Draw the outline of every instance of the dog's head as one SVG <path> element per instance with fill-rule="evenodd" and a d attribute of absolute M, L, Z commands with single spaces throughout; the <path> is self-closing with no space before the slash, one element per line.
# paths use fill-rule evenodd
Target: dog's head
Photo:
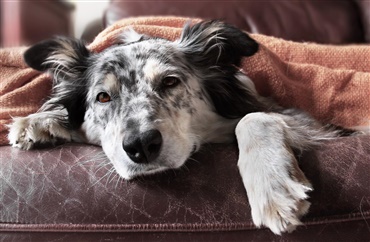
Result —
<path fill-rule="evenodd" d="M 25 54 L 25 60 L 29 66 L 41 71 L 50 71 L 54 76 L 54 91 L 49 104 L 62 106 L 68 110 L 69 129 L 82 129 L 88 142 L 102 145 L 105 152 L 114 165 L 117 172 L 124 178 L 130 178 L 139 175 L 152 173 L 170 168 L 179 168 L 196 149 L 204 142 L 220 142 L 233 139 L 233 130 L 238 119 L 246 114 L 260 109 L 254 95 L 240 81 L 238 67 L 243 56 L 251 56 L 258 50 L 258 44 L 245 33 L 232 26 L 216 21 L 208 21 L 185 27 L 180 38 L 173 42 L 167 40 L 141 35 L 132 30 L 125 32 L 116 45 L 112 46 L 100 53 L 91 53 L 80 41 L 62 38 L 53 39 L 34 45 Z"/>

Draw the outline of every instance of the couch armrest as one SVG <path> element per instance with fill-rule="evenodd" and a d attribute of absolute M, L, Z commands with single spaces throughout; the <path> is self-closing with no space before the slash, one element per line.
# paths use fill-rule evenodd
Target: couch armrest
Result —
<path fill-rule="evenodd" d="M 243 234 L 244 238 L 254 238 L 256 229 L 252 223 L 249 204 L 236 166 L 238 153 L 236 145 L 208 145 L 191 159 L 183 169 L 129 181 L 122 180 L 112 170 L 100 147 L 76 144 L 67 144 L 50 149 L 23 151 L 6 146 L 0 147 L 0 160 L 1 164 L 0 179 L 0 231 L 37 232 L 92 232 L 111 233 L 116 232 L 133 233 L 187 233 L 192 232 L 205 233 L 211 231 L 225 232 L 226 240 L 228 235 Z M 370 181 L 369 177 L 370 161 L 370 135 L 364 136 L 341 138 L 327 142 L 314 151 L 303 154 L 300 160 L 301 167 L 313 184 L 315 190 L 310 195 L 312 204 L 310 212 L 304 219 L 305 225 L 292 234 L 286 234 L 280 238 L 288 239 L 301 238 L 308 235 L 322 238 L 341 227 L 343 231 L 333 236 L 353 236 L 359 239 L 368 236 L 367 224 L 370 219 Z M 257 233 L 260 239 L 272 240 L 278 238 L 266 229 L 261 233 Z M 356 227 L 348 225 L 348 231 L 340 224 L 355 223 Z M 311 229 L 319 226 L 324 226 L 317 230 Z"/>

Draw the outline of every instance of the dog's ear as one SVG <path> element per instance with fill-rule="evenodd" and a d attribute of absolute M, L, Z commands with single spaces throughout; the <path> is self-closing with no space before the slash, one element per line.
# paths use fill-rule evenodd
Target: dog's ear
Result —
<path fill-rule="evenodd" d="M 188 61 L 190 66 L 196 71 L 204 90 L 208 95 L 214 106 L 217 113 L 226 118 L 239 118 L 251 112 L 263 111 L 264 107 L 257 99 L 255 94 L 241 83 L 237 76 L 238 70 L 242 57 L 250 56 L 258 51 L 258 44 L 244 32 L 232 26 L 219 21 L 208 21 L 198 23 L 192 26 L 190 25 L 185 26 L 180 39 L 176 43 Z"/>
<path fill-rule="evenodd" d="M 185 54 L 201 65 L 214 66 L 234 65 L 238 66 L 243 56 L 244 57 L 250 56 L 258 51 L 258 45 L 256 41 L 251 38 L 244 32 L 233 26 L 220 21 L 203 21 L 192 26 L 188 24 L 185 26 L 181 36 L 178 41 Z"/>
<path fill-rule="evenodd" d="M 67 110 L 69 127 L 73 129 L 79 128 L 83 121 L 86 108 L 85 100 L 87 91 L 85 73 L 88 67 L 87 60 L 90 54 L 82 41 L 61 37 L 60 37 L 40 42 L 29 48 L 24 54 L 24 60 L 29 66 L 39 71 L 50 72 L 54 77 L 54 83 L 52 96 L 47 102 L 49 110 L 50 108 L 63 106 Z"/>
<path fill-rule="evenodd" d="M 68 71 L 79 71 L 83 70 L 85 66 L 83 65 L 86 59 L 90 54 L 83 42 L 79 40 L 62 37 L 58 37 L 53 39 L 43 41 L 36 44 L 29 48 L 24 54 L 24 59 L 27 65 L 39 71 L 45 71 L 56 68 L 69 69 Z M 59 71 L 62 69 L 58 69 Z"/>

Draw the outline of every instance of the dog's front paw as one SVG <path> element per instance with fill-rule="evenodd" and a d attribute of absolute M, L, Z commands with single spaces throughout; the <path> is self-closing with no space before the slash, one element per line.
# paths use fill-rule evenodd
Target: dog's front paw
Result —
<path fill-rule="evenodd" d="M 29 118 L 25 117 L 26 118 L 14 118 L 13 122 L 9 127 L 9 133 L 8 135 L 9 143 L 14 147 L 27 150 L 31 149 L 34 145 L 35 141 L 32 134 L 31 129 L 29 122 Z"/>
<path fill-rule="evenodd" d="M 29 116 L 29 117 L 14 118 L 13 123 L 9 127 L 9 133 L 8 135 L 9 143 L 14 147 L 27 150 L 31 149 L 37 144 L 49 143 L 54 144 L 57 142 L 57 136 L 68 140 L 70 139 L 70 134 L 59 127 L 52 119 L 43 117 L 37 118 Z"/>
<path fill-rule="evenodd" d="M 263 225 L 271 229 L 272 232 L 279 235 L 284 232 L 292 232 L 297 226 L 302 224 L 300 218 L 307 213 L 311 203 L 305 200 L 308 198 L 307 192 L 313 190 L 307 181 L 303 183 L 294 180 L 288 177 L 284 177 L 273 181 L 265 181 L 261 180 L 261 188 L 247 189 L 251 194 L 248 193 L 250 204 L 252 211 L 252 217 L 253 221 L 257 227 Z"/>
<path fill-rule="evenodd" d="M 239 167 L 247 193 L 252 212 L 252 218 L 254 223 L 257 227 L 264 226 L 269 228 L 276 234 L 293 231 L 297 226 L 302 224 L 300 218 L 307 213 L 310 206 L 307 193 L 312 190 L 312 186 L 298 166 L 297 161 L 291 151 L 283 148 L 273 156 L 269 157 L 260 151 L 254 154 L 250 153 L 251 156 L 257 156 L 262 155 L 255 161 L 248 161 L 243 155 L 239 161 Z M 266 160 L 261 158 L 267 158 Z"/>

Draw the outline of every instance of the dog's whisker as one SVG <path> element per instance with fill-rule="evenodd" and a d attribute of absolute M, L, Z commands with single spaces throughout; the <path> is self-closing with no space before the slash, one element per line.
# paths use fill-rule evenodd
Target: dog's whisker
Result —
<path fill-rule="evenodd" d="M 180 168 L 186 171 L 187 172 L 191 171 L 190 170 L 188 167 L 187 163 L 186 163 Z"/>
<path fill-rule="evenodd" d="M 113 166 L 109 171 L 110 174 L 109 175 L 106 180 L 105 186 L 107 187 L 110 182 L 112 181 L 111 178 L 112 174 L 114 179 L 115 173 L 116 175 L 115 169 Z"/>
<path fill-rule="evenodd" d="M 116 177 L 117 176 L 115 187 L 115 189 L 116 191 L 118 187 L 121 183 L 122 185 L 123 178 L 117 173 Z"/>
<path fill-rule="evenodd" d="M 198 160 L 193 158 L 194 157 L 190 157 L 187 159 L 193 162 L 197 162 L 196 163 L 200 164 L 202 163 Z"/>
<path fill-rule="evenodd" d="M 76 164 L 74 165 L 83 165 L 104 161 L 101 163 L 108 162 L 109 164 L 109 161 L 106 156 L 103 152 L 100 152 L 96 154 L 95 157 L 91 158 L 92 159 L 83 160 L 79 162 Z"/>
<path fill-rule="evenodd" d="M 99 164 L 95 167 L 98 169 L 95 170 L 95 174 L 97 174 L 100 170 L 108 167 L 112 165 L 110 162 L 103 162 Z"/>
<path fill-rule="evenodd" d="M 113 168 L 110 169 L 110 171 L 109 169 L 105 175 L 101 177 L 93 183 L 90 187 L 90 188 L 94 186 L 100 182 L 106 177 L 109 175 L 111 175 Z"/>

